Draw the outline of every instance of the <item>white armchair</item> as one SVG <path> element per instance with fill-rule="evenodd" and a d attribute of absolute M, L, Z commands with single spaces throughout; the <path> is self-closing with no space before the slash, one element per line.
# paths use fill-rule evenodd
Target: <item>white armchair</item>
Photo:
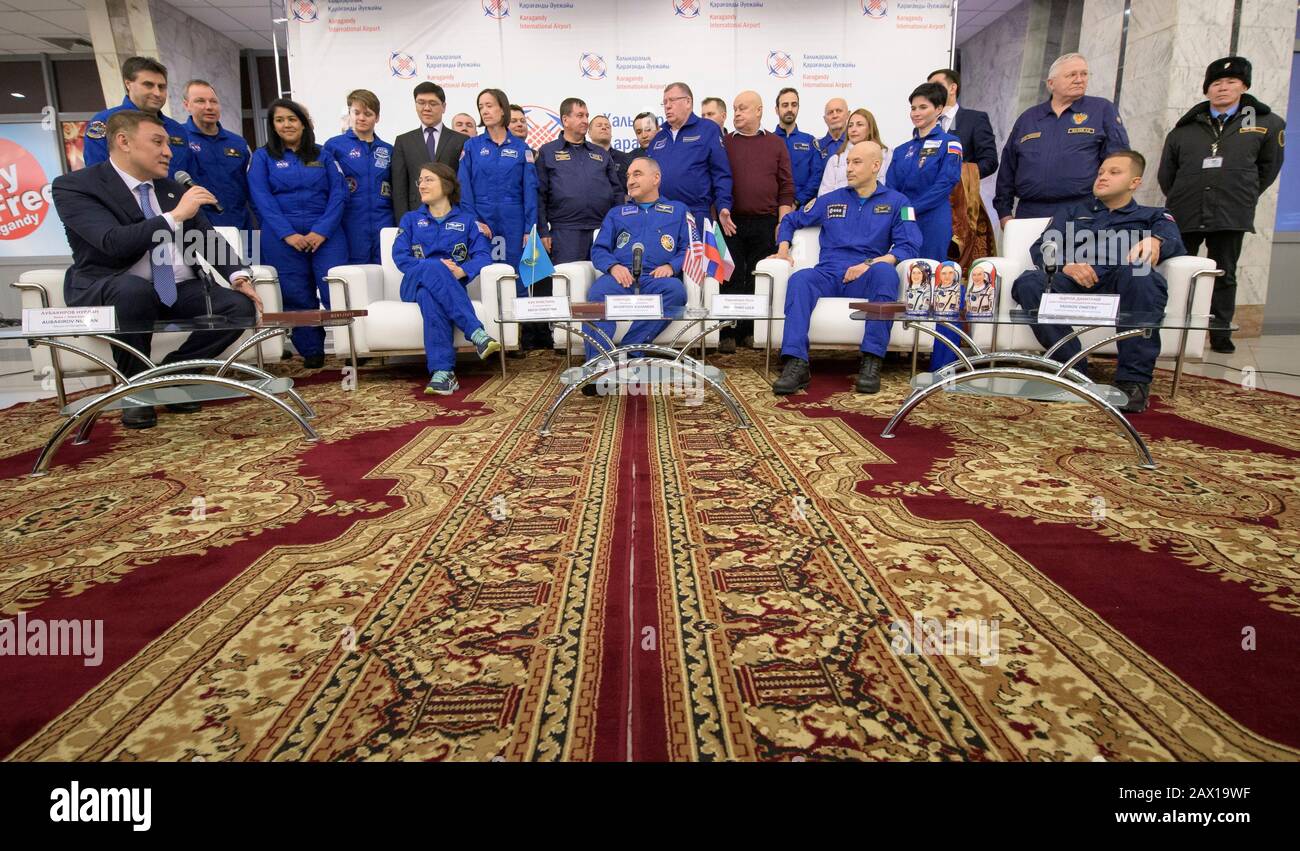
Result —
<path fill-rule="evenodd" d="M 424 325 L 419 305 L 400 299 L 400 286 L 403 274 L 392 261 L 392 249 L 399 229 L 391 227 L 381 230 L 381 264 L 349 265 L 332 267 L 327 278 L 330 289 L 331 307 L 336 310 L 367 310 L 368 315 L 354 319 L 351 326 L 334 330 L 334 354 L 343 358 L 354 352 L 359 357 L 410 355 L 424 355 Z M 507 323 L 500 331 L 497 324 L 501 309 L 512 304 L 515 293 L 514 271 L 508 264 L 494 263 L 484 268 L 479 276 L 468 284 L 467 291 L 476 315 L 492 337 L 502 336 L 500 341 L 505 348 L 517 347 L 519 326 Z M 457 328 L 453 343 L 458 348 L 474 349 Z"/>
<path fill-rule="evenodd" d="M 93 361 L 75 354 L 57 351 L 44 345 L 31 348 L 34 379 L 40 381 L 52 376 L 59 405 L 66 404 L 65 378 L 106 375 L 104 369 Z M 65 307 L 64 292 L 65 269 L 42 269 L 25 272 L 12 286 L 20 291 L 22 308 Z M 272 266 L 255 265 L 251 267 L 255 288 L 263 303 L 263 309 L 268 312 L 282 310 L 277 274 Z M 283 351 L 283 338 L 277 336 L 258 344 L 241 355 L 239 360 L 243 362 L 278 361 Z M 180 346 L 189 333 L 155 333 L 152 342 L 151 358 L 157 363 Z M 90 337 L 72 337 L 66 341 L 111 362 L 114 348 L 107 343 Z M 216 227 L 217 231 L 243 256 L 244 248 L 239 230 L 232 227 Z M 246 332 L 225 351 L 233 351 L 251 332 Z M 221 280 L 221 285 L 228 286 L 228 281 Z"/>

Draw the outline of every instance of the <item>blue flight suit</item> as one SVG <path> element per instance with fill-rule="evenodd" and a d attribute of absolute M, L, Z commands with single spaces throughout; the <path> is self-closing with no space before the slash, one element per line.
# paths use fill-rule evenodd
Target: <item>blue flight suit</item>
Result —
<path fill-rule="evenodd" d="M 663 123 L 649 146 L 649 156 L 659 164 L 662 174 L 660 193 L 663 197 L 679 202 L 694 215 L 698 227 L 702 226 L 704 217 L 714 218 L 711 207 L 720 213 L 724 209 L 730 210 L 733 202 L 733 184 L 730 163 L 723 144 L 722 132 L 716 123 L 691 113 L 674 138 L 669 125 Z"/>
<path fill-rule="evenodd" d="M 588 292 L 588 301 L 603 302 L 607 295 L 634 294 L 635 287 L 624 289 L 609 272 L 614 265 L 622 265 L 631 270 L 634 245 L 644 245 L 642 272 L 638 282 L 641 294 L 661 294 L 664 308 L 683 307 L 686 302 L 686 291 L 680 276 L 689 244 L 689 232 L 686 220 L 686 209 L 683 204 L 661 197 L 654 202 L 621 204 L 608 212 L 592 247 L 591 259 L 595 269 L 602 273 Z M 621 344 L 652 342 L 670 322 L 661 320 L 633 321 Z M 654 269 L 665 264 L 671 265 L 674 277 L 656 278 L 652 276 Z M 615 331 L 615 322 L 595 323 L 612 338 Z M 588 342 L 586 349 L 588 360 L 597 355 L 597 350 Z"/>
<path fill-rule="evenodd" d="M 247 173 L 251 162 L 251 149 L 244 138 L 218 125 L 218 133 L 210 136 L 202 132 L 191 116 L 185 125 L 192 157 L 196 163 L 195 181 L 206 188 L 216 196 L 224 210 L 219 214 L 209 207 L 203 210 L 211 223 L 216 226 L 232 226 L 247 231 L 254 227 L 250 207 Z"/>
<path fill-rule="evenodd" d="M 264 146 L 254 153 L 249 174 L 250 194 L 262 228 L 261 246 L 264 262 L 276 268 L 285 308 L 289 310 L 311 310 L 329 307 L 329 293 L 324 278 L 332 267 L 347 264 L 348 246 L 340 227 L 347 191 L 341 170 L 331 155 L 322 149 L 317 159 L 305 161 L 288 149 L 275 161 Z M 324 328 L 310 327 L 297 329 L 291 335 L 294 347 L 305 358 L 324 353 Z M 290 234 L 306 235 L 312 231 L 327 238 L 315 252 L 300 252 L 283 241 Z"/>
<path fill-rule="evenodd" d="M 393 262 L 403 274 L 400 290 L 401 300 L 418 303 L 423 317 L 427 367 L 430 374 L 439 371 L 454 371 L 456 353 L 453 345 L 454 327 L 459 327 L 467 339 L 483 327 L 474 310 L 465 288 L 492 261 L 490 243 L 478 228 L 476 218 L 456 205 L 441 219 L 434 217 L 425 205 L 402 216 L 393 248 Z M 442 261 L 445 257 L 455 262 L 467 275 L 459 281 Z"/>
<path fill-rule="evenodd" d="M 554 263 L 589 260 L 594 232 L 610 210 L 621 200 L 625 193 L 618 180 L 619 164 L 609 151 L 585 140 L 576 144 L 570 143 L 563 136 L 540 147 L 537 163 L 539 236 L 551 236 L 552 245 L 549 255 Z"/>
<path fill-rule="evenodd" d="M 958 137 L 943 131 L 937 121 L 930 133 L 921 138 L 914 129 L 912 139 L 896 148 L 892 157 L 886 182 L 905 194 L 913 203 L 922 237 L 920 257 L 942 262 L 948 259 L 948 250 L 952 235 L 952 214 L 950 196 L 955 185 L 960 181 L 963 161 L 963 149 Z M 955 353 L 941 343 L 936 343 L 931 354 L 931 371 L 936 370 L 957 359 Z M 961 339 L 953 332 L 940 328 L 940 332 L 955 343 Z"/>
<path fill-rule="evenodd" d="M 1066 108 L 1058 118 L 1049 101 L 1027 109 L 1016 121 L 1004 147 L 999 167 L 993 204 L 998 218 L 1014 214 L 1018 218 L 1050 217 L 1062 208 L 1090 201 L 1098 169 L 1107 154 L 1130 148 L 1128 137 L 1113 103 L 1103 98 L 1084 96 Z"/>
<path fill-rule="evenodd" d="M 817 266 L 793 272 L 788 282 L 785 301 L 785 322 L 781 354 L 808 361 L 808 327 L 817 301 L 823 297 L 864 298 L 878 303 L 898 300 L 900 286 L 896 266 L 885 263 L 873 264 L 853 282 L 844 282 L 844 272 L 850 267 L 890 253 L 900 262 L 917 258 L 922 237 L 907 197 L 895 188 L 878 184 L 874 192 L 864 199 L 851 187 L 835 190 L 819 197 L 786 216 L 779 225 L 777 243 L 792 241 L 794 232 L 803 227 L 821 226 Z M 866 322 L 860 351 L 883 357 L 887 350 L 891 321 L 870 320 Z"/>
<path fill-rule="evenodd" d="M 1053 291 L 1067 293 L 1120 294 L 1120 312 L 1163 314 L 1168 296 L 1166 279 L 1152 267 L 1136 266 L 1127 260 L 1127 252 L 1146 236 L 1154 236 L 1161 241 L 1160 261 L 1188 254 L 1173 216 L 1165 208 L 1141 206 L 1132 201 L 1113 211 L 1096 199 L 1057 212 L 1044 232 L 1029 250 L 1036 267 L 1021 274 L 1013 284 L 1012 296 L 1024 310 L 1037 310 L 1048 282 L 1040 251 L 1045 240 L 1057 242 L 1061 267 L 1076 261 L 1093 267 L 1100 281 L 1089 290 L 1058 270 L 1053 278 Z M 1158 331 L 1148 337 L 1135 337 L 1119 341 L 1115 380 L 1149 384 L 1161 345 Z M 1032 325 L 1032 330 L 1043 347 L 1049 347 L 1071 332 L 1065 325 Z M 1064 363 L 1082 350 L 1077 338 L 1061 347 L 1052 357 Z M 1086 360 L 1075 367 L 1086 374 Z M 1116 234 L 1125 234 L 1127 239 L 1117 239 Z M 1072 235 L 1074 244 L 1066 241 Z"/>
<path fill-rule="evenodd" d="M 844 140 L 847 129 L 847 124 L 845 131 L 837 138 L 832 135 L 829 131 L 822 137 L 818 141 L 818 145 L 821 155 L 823 163 L 836 151 Z"/>
<path fill-rule="evenodd" d="M 107 122 L 112 115 L 124 109 L 138 109 L 128 96 L 120 105 L 96 113 L 88 123 L 83 140 L 83 157 L 86 167 L 108 160 L 108 146 L 106 136 Z M 173 155 L 168 167 L 168 177 L 173 177 L 179 171 L 187 171 L 198 182 L 195 163 L 189 144 L 188 133 L 184 125 L 165 115 L 159 113 L 169 137 L 169 142 Z"/>
<path fill-rule="evenodd" d="M 824 169 L 825 160 L 818 141 L 810 134 L 799 130 L 797 125 L 793 132 L 787 133 L 779 123 L 774 132 L 786 142 L 791 161 L 793 179 L 795 184 L 796 206 L 800 207 L 809 200 L 816 197 Z"/>
<path fill-rule="evenodd" d="M 346 132 L 328 140 L 323 147 L 341 167 L 348 192 L 341 224 L 348 247 L 348 264 L 380 264 L 380 229 L 390 226 L 393 217 L 391 169 L 393 146 L 377 137 L 370 143 L 361 141 L 350 127 Z"/>
<path fill-rule="evenodd" d="M 461 191 L 461 208 L 489 227 L 493 233 L 494 259 L 501 260 L 518 270 L 525 237 L 537 222 L 537 179 L 531 149 L 521 140 L 508 132 L 500 146 L 485 132 L 464 142 L 459 168 L 459 179 Z M 518 296 L 525 296 L 527 291 L 521 279 L 516 286 Z M 504 255 L 497 254 L 494 246 L 503 244 Z M 502 243 L 496 243 L 497 236 L 502 238 Z"/>

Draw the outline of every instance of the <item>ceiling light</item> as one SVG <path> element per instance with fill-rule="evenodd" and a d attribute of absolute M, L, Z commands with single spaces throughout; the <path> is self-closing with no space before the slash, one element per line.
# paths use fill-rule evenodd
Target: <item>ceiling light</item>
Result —
<path fill-rule="evenodd" d="M 25 99 L 25 94 L 18 92 L 10 92 L 11 96 L 15 98 L 21 99 Z"/>

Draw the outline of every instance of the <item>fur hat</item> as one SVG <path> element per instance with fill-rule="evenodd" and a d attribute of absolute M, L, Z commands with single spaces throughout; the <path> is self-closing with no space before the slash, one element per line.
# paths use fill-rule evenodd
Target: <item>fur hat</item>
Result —
<path fill-rule="evenodd" d="M 1203 85 L 1203 94 L 1207 94 L 1210 86 L 1217 80 L 1224 78 L 1235 78 L 1241 80 L 1248 89 L 1251 84 L 1252 67 L 1249 60 L 1238 56 L 1230 56 L 1214 61 L 1207 67 Z"/>

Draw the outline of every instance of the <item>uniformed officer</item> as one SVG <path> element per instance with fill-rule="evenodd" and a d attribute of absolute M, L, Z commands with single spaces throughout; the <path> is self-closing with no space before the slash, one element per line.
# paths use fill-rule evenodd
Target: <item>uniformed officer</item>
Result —
<path fill-rule="evenodd" d="M 818 141 L 810 134 L 799 130 L 796 124 L 800 106 L 799 94 L 796 88 L 786 87 L 778 93 L 776 104 L 779 122 L 775 130 L 776 135 L 785 141 L 791 160 L 796 196 L 796 206 L 800 207 L 816 196 L 824 168 L 824 162 Z"/>
<path fill-rule="evenodd" d="M 816 267 L 794 272 L 787 285 L 782 353 L 785 361 L 782 373 L 772 387 L 776 395 L 789 395 L 810 383 L 808 332 L 811 315 L 821 297 L 863 298 L 875 302 L 894 302 L 899 296 L 899 281 L 895 264 L 918 257 L 921 237 L 909 199 L 898 190 L 877 182 L 883 154 L 877 142 L 865 141 L 850 148 L 847 165 L 848 186 L 815 199 L 783 219 L 778 230 L 778 257 L 792 263 L 789 246 L 797 229 L 820 225 L 820 253 Z M 858 393 L 876 393 L 880 386 L 880 369 L 888 344 L 891 321 L 873 320 L 866 322 L 861 347 L 863 357 L 856 383 Z"/>
<path fill-rule="evenodd" d="M 1169 208 L 1178 221 L 1188 253 L 1198 254 L 1202 245 L 1224 275 L 1215 279 L 1210 311 L 1215 319 L 1230 325 L 1235 312 L 1237 264 L 1246 232 L 1253 232 L 1258 197 L 1279 177 L 1283 163 L 1285 122 L 1266 105 L 1247 93 L 1251 82 L 1251 63 L 1243 57 L 1224 57 L 1208 66 L 1202 90 L 1209 98 L 1187 112 L 1167 135 L 1157 176 Z M 1212 350 L 1226 354 L 1236 351 L 1229 332 L 1211 332 L 1210 339 Z"/>
<path fill-rule="evenodd" d="M 685 306 L 686 292 L 680 277 L 689 242 L 685 205 L 660 196 L 661 170 L 656 160 L 638 157 L 629 167 L 628 192 L 630 203 L 613 208 L 605 217 L 592 248 L 591 257 L 595 269 L 601 273 L 588 292 L 589 301 L 603 302 L 606 296 L 625 294 L 637 283 L 642 294 L 661 294 L 664 309 Z M 634 320 L 621 343 L 626 345 L 653 341 L 670 322 L 666 320 Z M 631 274 L 634 250 L 639 245 L 643 247 L 642 272 L 638 282 Z M 615 322 L 596 323 L 608 335 L 613 336 Z M 595 357 L 598 351 L 588 342 L 587 359 Z M 591 391 L 584 391 L 593 396 L 596 389 L 593 384 Z"/>
<path fill-rule="evenodd" d="M 185 126 L 160 112 L 167 102 L 167 71 L 165 66 L 152 58 L 132 56 L 122 64 L 122 74 L 127 94 L 121 104 L 95 114 L 87 125 L 83 142 L 83 158 L 86 166 L 98 164 L 108 159 L 106 136 L 107 122 L 111 115 L 123 109 L 138 109 L 159 116 L 164 124 L 173 154 L 169 167 L 168 177 L 173 177 L 179 171 L 188 171 L 193 176 L 195 168 L 189 145 L 188 133 Z"/>
<path fill-rule="evenodd" d="M 393 221 L 392 158 L 393 146 L 377 137 L 374 131 L 380 112 L 380 102 L 373 92 L 359 88 L 346 96 L 351 128 L 326 142 L 324 148 L 341 166 L 348 192 L 341 228 L 348 244 L 348 264 L 380 264 L 380 231 Z"/>
<path fill-rule="evenodd" d="M 661 193 L 668 199 L 681 202 L 701 226 L 705 217 L 714 218 L 713 209 L 727 237 L 736 233 L 731 216 L 733 185 L 730 167 L 723 144 L 721 131 L 716 123 L 695 115 L 693 111 L 693 95 L 686 83 L 674 82 L 664 89 L 665 120 L 650 145 L 650 155 L 660 166 L 662 177 Z"/>
<path fill-rule="evenodd" d="M 1128 149 L 1129 141 L 1115 105 L 1104 98 L 1085 96 L 1089 74 L 1086 58 L 1073 52 L 1057 59 L 1050 67 L 1046 83 L 1051 95 L 1049 100 L 1026 110 L 1016 121 L 1004 147 L 997 178 L 994 207 L 1003 227 L 1011 217 L 1028 218 L 1052 216 L 1059 208 L 1090 200 L 1091 185 L 1103 158 L 1116 151 Z"/>
<path fill-rule="evenodd" d="M 607 115 L 597 115 L 590 118 L 588 133 L 590 141 L 601 150 L 607 153 L 614 163 L 617 174 L 617 180 L 619 187 L 625 187 L 628 167 L 635 156 L 619 150 L 613 146 L 612 133 L 612 123 Z M 620 189 L 618 201 L 622 201 L 625 193 Z"/>
<path fill-rule="evenodd" d="M 952 212 L 950 197 L 953 187 L 961 180 L 963 149 L 960 141 L 955 135 L 944 132 L 938 124 L 947 100 L 947 90 L 943 85 L 928 82 L 916 87 L 910 98 L 910 115 L 914 128 L 913 138 L 899 147 L 894 153 L 886 182 L 903 193 L 911 200 L 922 235 L 920 257 L 942 263 L 948 259 L 948 250 L 952 235 Z M 930 370 L 938 370 L 956 359 L 955 352 L 938 343 L 931 352 Z M 955 342 L 960 339 L 955 332 L 940 327 L 940 332 Z"/>
<path fill-rule="evenodd" d="M 1093 198 L 1057 213 L 1030 251 L 1035 267 L 1017 277 L 1011 293 L 1024 310 L 1037 310 L 1048 283 L 1042 260 L 1042 244 L 1056 242 L 1063 265 L 1052 281 L 1052 291 L 1070 293 L 1119 294 L 1119 311 L 1163 315 L 1168 296 L 1166 279 L 1154 268 L 1160 261 L 1186 254 L 1174 217 L 1164 208 L 1138 206 L 1132 196 L 1141 183 L 1146 160 L 1136 151 L 1119 151 L 1104 159 L 1093 185 Z M 1160 336 L 1154 330 L 1149 337 L 1134 337 L 1119 341 L 1115 384 L 1129 399 L 1121 409 L 1132 414 L 1146 410 L 1154 365 L 1160 350 Z M 1033 325 L 1032 330 L 1043 347 L 1050 347 L 1071 332 L 1065 325 Z M 1082 350 L 1077 338 L 1061 346 L 1052 357 L 1064 363 Z M 1085 360 L 1075 367 L 1086 373 Z"/>
<path fill-rule="evenodd" d="M 541 146 L 537 163 L 539 210 L 539 231 L 551 260 L 560 263 L 590 259 L 593 233 L 625 192 L 617 179 L 617 166 L 609 152 L 585 139 L 589 124 L 587 106 L 580 98 L 567 98 L 559 105 L 563 131 L 561 137 Z"/>
<path fill-rule="evenodd" d="M 250 194 L 264 233 L 261 245 L 265 262 L 276 269 L 286 310 L 313 310 L 329 306 L 329 294 L 324 279 L 332 267 L 347 263 L 348 247 L 340 228 L 347 192 L 342 172 L 334 158 L 315 143 L 313 128 L 304 108 L 295 102 L 279 98 L 267 108 L 267 144 L 254 153 L 249 174 Z M 324 362 L 324 330 L 320 327 L 306 327 L 293 330 L 291 338 L 307 368 L 320 368 Z"/>
<path fill-rule="evenodd" d="M 423 318 L 427 365 L 430 375 L 425 394 L 450 395 L 460 389 L 455 374 L 454 332 L 457 327 L 475 347 L 481 360 L 500 350 L 500 344 L 487 334 L 467 294 L 466 287 L 491 261 L 491 245 L 478 228 L 475 218 L 458 206 L 460 191 L 455 172 L 444 163 L 433 163 L 422 166 L 418 183 L 422 207 L 404 214 L 393 248 L 393 262 L 404 273 L 399 292 L 402 301 L 418 303 Z"/>
<path fill-rule="evenodd" d="M 222 213 L 210 208 L 204 211 L 212 225 L 233 226 L 247 231 L 253 227 L 251 208 L 249 203 L 247 173 L 251 160 L 251 149 L 243 137 L 220 126 L 221 104 L 215 91 L 207 81 L 195 79 L 187 83 L 184 92 L 184 106 L 191 115 L 185 126 L 197 173 L 193 177 L 217 198 L 222 207 Z"/>

